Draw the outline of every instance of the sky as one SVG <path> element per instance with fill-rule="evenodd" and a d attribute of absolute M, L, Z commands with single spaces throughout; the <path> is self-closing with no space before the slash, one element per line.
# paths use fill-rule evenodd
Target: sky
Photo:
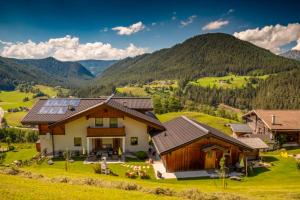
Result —
<path fill-rule="evenodd" d="M 0 0 L 0 55 L 4 57 L 21 58 L 43 58 L 52 56 L 60 60 L 73 60 L 96 59 L 102 60 L 121 59 L 129 56 L 131 57 L 145 53 L 149 53 L 164 48 L 168 48 L 189 38 L 196 35 L 214 32 L 221 32 L 233 35 L 238 38 L 247 41 L 278 54 L 291 49 L 300 50 L 300 1 L 266 1 L 262 0 L 258 1 L 192 1 L 188 0 L 180 1 L 155 0 L 147 1 L 117 1 L 111 0 L 107 1 L 77 0 L 41 0 L 37 1 L 29 0 Z"/>

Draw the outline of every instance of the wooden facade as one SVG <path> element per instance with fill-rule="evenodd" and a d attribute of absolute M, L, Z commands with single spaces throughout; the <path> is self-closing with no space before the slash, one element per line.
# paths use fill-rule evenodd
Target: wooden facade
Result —
<path fill-rule="evenodd" d="M 230 167 L 235 165 L 243 155 L 244 153 L 238 146 L 228 143 L 222 140 L 211 137 L 206 137 L 198 140 L 192 143 L 170 152 L 160 156 L 166 168 L 167 172 L 186 171 L 192 170 L 211 169 L 219 168 L 219 162 L 223 155 L 226 157 L 226 166 Z M 213 148 L 210 150 L 205 152 L 204 149 L 208 145 L 214 145 L 222 148 Z"/>
<path fill-rule="evenodd" d="M 125 128 L 123 127 L 112 128 L 96 127 L 88 127 L 87 130 L 87 137 L 124 137 L 125 135 Z"/>
<path fill-rule="evenodd" d="M 64 135 L 65 133 L 65 126 L 64 124 L 57 126 L 53 127 L 50 131 L 49 126 L 48 124 L 39 124 L 38 126 L 39 134 L 42 135 L 47 135 L 45 134 L 50 133 L 54 135 Z"/>

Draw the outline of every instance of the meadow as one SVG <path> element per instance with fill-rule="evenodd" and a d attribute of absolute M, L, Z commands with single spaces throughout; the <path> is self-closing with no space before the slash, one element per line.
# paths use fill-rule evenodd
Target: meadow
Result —
<path fill-rule="evenodd" d="M 253 78 L 264 80 L 269 77 L 267 76 L 269 75 L 259 76 L 243 76 L 231 75 L 227 75 L 229 76 L 217 77 L 205 77 L 198 79 L 199 80 L 189 82 L 189 84 L 191 84 L 197 86 L 213 88 L 212 87 L 227 89 L 229 89 L 244 88 L 248 82 L 249 83 L 250 83 L 250 79 Z M 255 87 L 256 86 L 255 82 L 254 84 L 251 84 Z"/>
<path fill-rule="evenodd" d="M 290 157 L 286 158 L 280 156 L 280 151 L 271 152 L 262 153 L 262 159 L 272 165 L 268 168 L 257 168 L 241 181 L 227 180 L 227 188 L 223 190 L 220 179 L 185 179 L 178 180 L 174 179 L 162 180 L 158 180 L 151 176 L 150 179 L 130 179 L 125 177 L 126 167 L 120 164 L 109 164 L 109 168 L 112 169 L 117 176 L 98 174 L 94 173 L 93 169 L 95 165 L 91 164 L 87 165 L 83 164 L 82 160 L 75 160 L 75 162 L 70 164 L 69 170 L 65 172 L 65 161 L 61 160 L 54 160 L 54 165 L 48 165 L 47 163 L 37 164 L 30 166 L 21 168 L 21 170 L 28 171 L 36 174 L 43 175 L 43 179 L 32 180 L 24 177 L 5 175 L 0 175 L 0 194 L 4 194 L 5 199 L 59 199 L 68 198 L 75 199 L 92 198 L 101 197 L 105 199 L 111 199 L 122 196 L 122 198 L 127 199 L 141 198 L 146 199 L 179 199 L 175 196 L 168 197 L 164 195 L 153 195 L 146 192 L 158 187 L 168 189 L 178 193 L 191 188 L 199 190 L 201 192 L 209 194 L 218 193 L 225 193 L 239 196 L 241 198 L 233 198 L 231 199 L 280 200 L 288 199 L 295 200 L 300 198 L 300 172 L 297 168 L 295 159 Z M 107 188 L 84 185 L 77 185 L 75 180 L 85 179 L 87 178 L 100 181 L 103 183 L 119 183 L 124 182 L 128 184 L 135 184 L 144 189 L 133 191 L 124 191 L 114 188 Z M 28 158 L 34 155 L 34 145 L 27 144 L 8 154 L 5 159 L 5 163 L 11 162 L 13 159 L 24 158 Z M 53 183 L 44 180 L 65 177 L 75 182 L 71 183 Z M 147 165 L 144 161 L 134 160 L 128 160 L 127 165 Z M 295 154 L 300 152 L 300 147 L 292 150 L 288 150 L 288 153 Z M 115 194 L 110 195 L 111 191 Z M 85 196 L 89 194 L 93 196 Z M 18 146 L 18 144 L 13 145 Z"/>

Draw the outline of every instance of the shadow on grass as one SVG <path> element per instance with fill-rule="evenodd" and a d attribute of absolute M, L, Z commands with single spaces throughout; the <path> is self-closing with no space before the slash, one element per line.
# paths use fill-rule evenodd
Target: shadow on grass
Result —
<path fill-rule="evenodd" d="M 271 170 L 265 167 L 260 167 L 258 168 L 254 168 L 253 171 L 249 172 L 251 171 L 249 171 L 248 177 L 254 177 L 260 174 L 270 171 Z"/>
<path fill-rule="evenodd" d="M 263 162 L 273 162 L 278 161 L 278 158 L 277 158 L 273 156 L 263 156 L 261 157 Z"/>

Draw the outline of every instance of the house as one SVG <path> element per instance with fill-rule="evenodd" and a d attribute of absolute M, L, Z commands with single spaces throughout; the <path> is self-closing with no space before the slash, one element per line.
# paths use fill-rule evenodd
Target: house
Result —
<path fill-rule="evenodd" d="M 152 140 L 159 154 L 167 172 L 172 172 L 219 168 L 219 163 L 222 156 L 226 156 L 226 166 L 233 167 L 242 159 L 246 159 L 247 153 L 253 152 L 253 148 L 240 141 L 235 138 L 225 134 L 211 127 L 182 116 L 183 117 L 176 118 L 163 124 L 166 130 L 153 135 Z"/>
<path fill-rule="evenodd" d="M 111 96 L 105 97 L 85 99 L 40 99 L 23 119 L 21 124 L 33 125 L 37 125 L 39 132 L 39 142 L 36 148 L 45 153 L 56 155 L 60 154 L 67 149 L 78 153 L 85 152 L 89 154 L 94 152 L 106 150 L 112 153 L 116 154 L 120 148 L 124 152 L 148 151 L 150 137 L 149 133 L 152 131 L 162 131 L 165 129 L 161 122 L 151 113 L 153 109 L 151 98 L 139 98 L 115 97 Z"/>
<path fill-rule="evenodd" d="M 67 149 L 78 154 L 88 153 L 89 157 L 101 154 L 100 157 L 112 157 L 118 154 L 119 149 L 126 153 L 153 150 L 163 163 L 167 171 L 184 171 L 202 169 L 212 169 L 219 168 L 220 159 L 224 156 L 226 157 L 226 166 L 233 167 L 242 159 L 246 159 L 247 155 L 255 150 L 246 144 L 209 126 L 192 120 L 183 116 L 162 124 L 152 112 L 153 108 L 151 98 L 115 97 L 113 95 L 109 97 L 105 97 L 85 99 L 40 99 L 22 120 L 22 124 L 37 125 L 39 132 L 39 141 L 36 147 L 43 153 L 58 156 Z"/>
<path fill-rule="evenodd" d="M 298 146 L 300 143 L 300 110 L 252 110 L 243 116 L 243 118 L 246 122 L 247 125 L 251 128 L 252 132 L 249 137 L 258 137 L 270 144 L 275 143 L 280 139 L 282 144 L 283 142 L 283 146 Z"/>

